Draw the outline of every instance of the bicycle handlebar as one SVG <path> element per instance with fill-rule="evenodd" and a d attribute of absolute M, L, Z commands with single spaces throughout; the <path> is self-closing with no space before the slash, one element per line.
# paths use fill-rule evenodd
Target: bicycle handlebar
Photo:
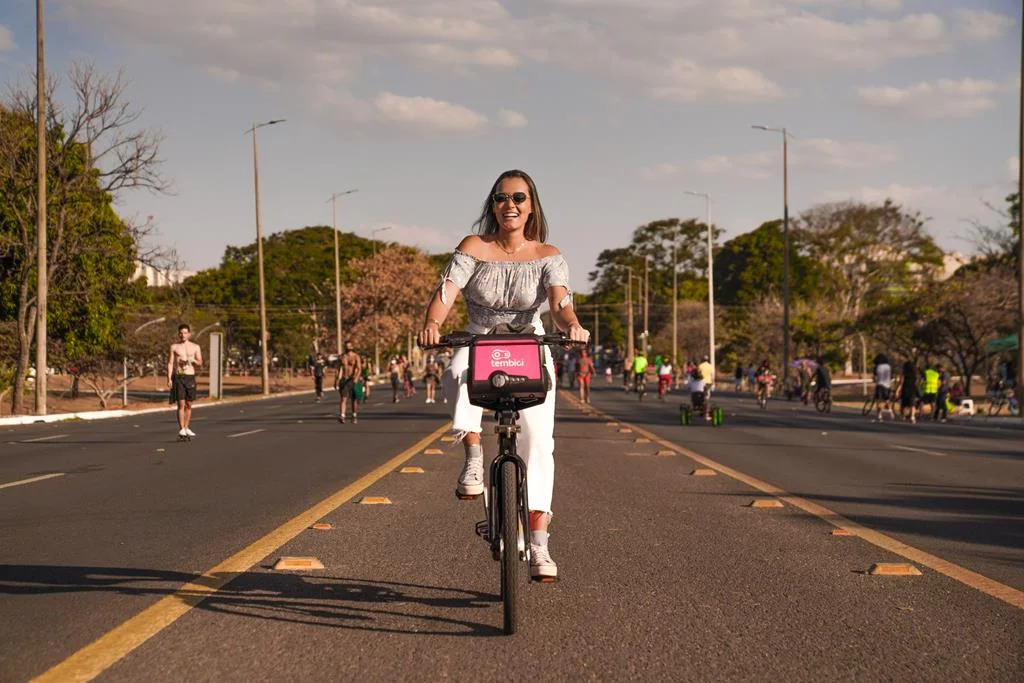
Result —
<path fill-rule="evenodd" d="M 427 350 L 450 347 L 454 348 L 470 346 L 476 339 L 486 338 L 490 335 L 461 332 L 455 332 L 441 336 L 437 344 L 421 345 L 422 349 Z M 575 345 L 587 345 L 588 341 L 572 340 L 563 333 L 559 332 L 551 334 L 540 335 L 528 334 L 516 335 L 522 338 L 527 339 L 531 338 L 544 345 L 560 345 L 564 346 Z"/>

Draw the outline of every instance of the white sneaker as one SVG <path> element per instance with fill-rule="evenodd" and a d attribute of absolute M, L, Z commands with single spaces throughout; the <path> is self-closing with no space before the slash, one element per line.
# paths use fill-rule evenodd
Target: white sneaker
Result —
<path fill-rule="evenodd" d="M 187 435 L 191 437 L 196 435 L 190 428 L 186 428 L 185 432 L 186 432 Z"/>
<path fill-rule="evenodd" d="M 188 435 L 186 429 L 182 428 L 181 428 L 178 433 L 179 436 L 183 437 Z"/>
<path fill-rule="evenodd" d="M 463 470 L 460 474 L 456 491 L 458 495 L 473 496 L 482 494 L 484 490 L 483 474 L 484 472 L 483 459 L 482 455 L 478 457 L 466 457 Z"/>
<path fill-rule="evenodd" d="M 531 578 L 544 579 L 557 579 L 557 566 L 550 556 L 548 546 L 546 545 L 537 545 L 531 543 L 530 568 L 530 572 Z"/>

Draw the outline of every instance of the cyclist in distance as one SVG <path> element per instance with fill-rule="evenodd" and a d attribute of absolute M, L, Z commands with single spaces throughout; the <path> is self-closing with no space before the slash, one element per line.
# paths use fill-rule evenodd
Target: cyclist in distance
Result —
<path fill-rule="evenodd" d="M 639 392 L 642 385 L 646 383 L 646 373 L 648 366 L 648 361 L 643 350 L 639 349 L 635 353 L 631 369 L 634 380 L 633 387 L 634 391 Z"/>
<path fill-rule="evenodd" d="M 545 334 L 538 308 L 547 300 L 555 326 L 575 341 L 587 342 L 591 334 L 579 323 L 573 303 L 567 263 L 557 248 L 547 243 L 548 227 L 534 181 L 521 169 L 503 172 L 492 185 L 475 225 L 476 233 L 465 237 L 454 251 L 429 302 L 419 340 L 421 346 L 439 343 L 440 329 L 460 292 L 466 301 L 470 333 L 487 334 L 500 325 L 514 328 L 530 326 L 535 334 Z M 557 578 L 557 567 L 548 550 L 548 531 L 552 513 L 551 503 L 554 477 L 553 436 L 556 391 L 549 391 L 544 403 L 521 411 L 519 454 L 526 464 L 531 552 L 531 576 L 537 578 Z M 452 396 L 452 427 L 465 446 L 465 464 L 457 482 L 457 494 L 474 496 L 484 492 L 484 468 L 481 435 L 482 408 L 470 404 L 467 383 L 469 348 L 458 348 L 443 376 L 446 395 Z M 555 377 L 551 354 L 544 348 L 545 368 Z"/>
<path fill-rule="evenodd" d="M 821 356 L 816 359 L 817 366 L 814 372 L 815 396 L 816 403 L 820 399 L 824 391 L 831 391 L 831 376 L 827 365 Z"/>
<path fill-rule="evenodd" d="M 764 395 L 767 399 L 771 394 L 775 376 L 771 368 L 769 360 L 765 359 L 757 370 L 755 375 L 756 383 L 756 393 L 764 392 Z"/>

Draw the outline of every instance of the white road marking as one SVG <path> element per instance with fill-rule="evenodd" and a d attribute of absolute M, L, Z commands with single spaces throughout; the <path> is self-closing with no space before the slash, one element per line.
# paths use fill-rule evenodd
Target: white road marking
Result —
<path fill-rule="evenodd" d="M 258 429 L 235 434 L 230 435 L 226 438 L 233 438 L 264 432 L 266 429 Z"/>
<path fill-rule="evenodd" d="M 19 443 L 28 443 L 39 442 L 57 439 L 65 438 L 69 435 L 65 434 L 57 434 L 59 435 L 54 435 L 23 440 Z"/>
<path fill-rule="evenodd" d="M 2 484 L 0 484 L 0 489 L 8 488 L 27 484 L 45 480 L 58 477 L 65 476 L 65 473 L 54 473 L 50 474 L 44 475 Z"/>
<path fill-rule="evenodd" d="M 929 450 L 906 446 L 898 445 L 893 446 L 898 449 L 907 451 L 916 452 L 932 455 L 940 457 L 944 457 L 947 455 L 944 453 Z"/>

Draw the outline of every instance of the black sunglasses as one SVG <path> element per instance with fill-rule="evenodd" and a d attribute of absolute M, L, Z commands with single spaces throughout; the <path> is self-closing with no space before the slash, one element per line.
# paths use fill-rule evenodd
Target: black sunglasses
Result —
<path fill-rule="evenodd" d="M 492 199 L 495 204 L 502 204 L 510 199 L 514 204 L 519 205 L 526 201 L 528 197 L 527 193 L 523 192 L 506 193 L 502 192 L 493 193 Z"/>

